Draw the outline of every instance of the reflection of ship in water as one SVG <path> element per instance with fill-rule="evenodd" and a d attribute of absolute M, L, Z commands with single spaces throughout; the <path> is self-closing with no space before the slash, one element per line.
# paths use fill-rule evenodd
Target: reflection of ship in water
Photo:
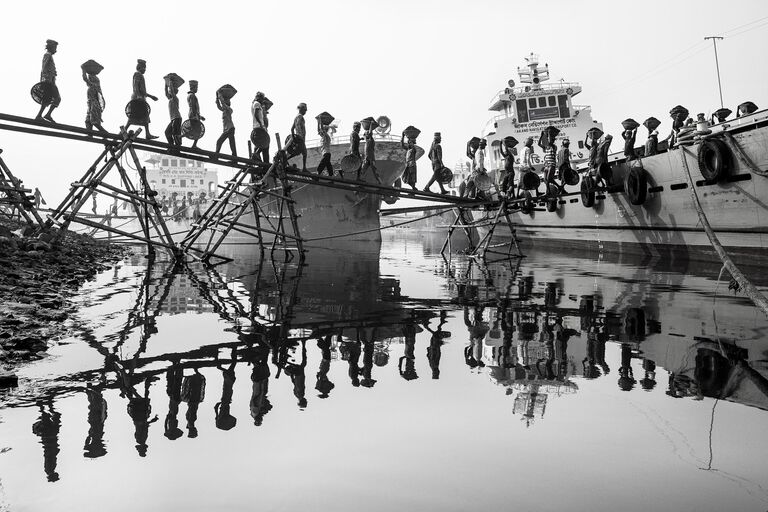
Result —
<path fill-rule="evenodd" d="M 105 430 L 108 398 L 124 401 L 109 414 L 127 414 L 133 426 L 134 447 L 139 456 L 150 456 L 153 431 L 161 430 L 165 439 L 198 438 L 201 404 L 214 409 L 216 429 L 226 431 L 245 421 L 257 428 L 270 420 L 272 409 L 284 406 L 269 389 L 279 379 L 291 386 L 293 407 L 303 409 L 338 394 L 338 387 L 375 388 L 383 372 L 391 372 L 409 383 L 426 380 L 422 367 L 438 380 L 445 341 L 463 344 L 464 361 L 471 372 L 483 372 L 510 397 L 510 409 L 530 426 L 560 401 L 578 397 L 583 380 L 614 379 L 619 389 L 635 393 L 663 389 L 661 371 L 667 371 L 669 397 L 710 397 L 768 409 L 768 396 L 763 361 L 766 344 L 756 331 L 738 330 L 752 310 L 745 305 L 734 305 L 731 319 L 721 319 L 716 331 L 699 296 L 711 296 L 709 280 L 665 271 L 600 262 L 601 276 L 589 279 L 567 267 L 575 263 L 541 255 L 527 265 L 482 267 L 468 260 L 446 261 L 436 272 L 448 278 L 451 299 L 423 299 L 400 296 L 400 282 L 379 275 L 378 251 L 369 254 L 351 251 L 340 253 L 315 251 L 312 267 L 264 262 L 254 267 L 241 263 L 216 268 L 156 263 L 149 264 L 123 329 L 101 341 L 87 326 L 76 324 L 80 337 L 103 356 L 105 366 L 71 375 L 52 386 L 35 391 L 40 414 L 32 429 L 42 444 L 46 477 L 56 480 L 61 418 L 54 404 L 62 395 L 85 392 L 89 400 L 83 457 L 100 458 L 110 450 Z M 207 312 L 227 323 L 233 336 L 194 347 L 152 343 L 160 328 L 159 316 L 174 313 L 165 306 L 169 298 L 183 295 L 187 304 L 203 300 Z M 466 337 L 443 330 L 452 309 L 467 329 Z M 236 379 L 250 379 L 248 396 L 237 396 Z M 683 280 L 694 300 L 683 301 L 676 294 Z M 351 282 L 341 277 L 353 269 L 370 273 Z M 213 376 L 221 378 L 221 391 L 207 386 Z M 333 365 L 342 365 L 344 377 L 330 371 Z M 246 414 L 236 404 L 238 400 L 247 402 Z M 738 345 L 748 339 L 747 349 Z"/>
<path fill-rule="evenodd" d="M 574 261 L 543 253 L 531 256 L 542 260 L 521 273 L 518 266 L 503 265 L 481 266 L 470 260 L 452 264 L 449 283 L 455 302 L 463 306 L 470 341 L 465 352 L 465 361 L 470 368 L 487 367 L 490 377 L 514 396 L 513 410 L 529 423 L 535 416 L 542 417 L 551 397 L 575 393 L 578 389 L 576 378 L 593 379 L 616 375 L 617 385 L 622 391 L 654 389 L 658 384 L 657 373 L 664 368 L 669 374 L 668 396 L 723 399 L 768 410 L 768 366 L 764 362 L 768 341 L 748 326 L 755 322 L 752 305 L 729 303 L 728 316 L 716 320 L 712 315 L 711 295 L 716 283 L 704 277 L 680 274 L 662 266 L 634 267 L 603 261 L 593 279 L 583 279 L 584 270 L 567 267 Z M 606 359 L 606 349 L 619 344 L 620 366 L 612 370 Z M 681 301 L 674 292 L 680 288 L 692 291 L 693 300 Z"/>

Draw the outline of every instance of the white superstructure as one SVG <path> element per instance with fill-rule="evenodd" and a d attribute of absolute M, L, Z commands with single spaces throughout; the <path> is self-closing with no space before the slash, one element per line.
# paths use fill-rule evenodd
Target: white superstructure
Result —
<path fill-rule="evenodd" d="M 585 133 L 592 127 L 602 128 L 602 124 L 592 119 L 590 106 L 573 104 L 573 97 L 580 93 L 582 89 L 578 83 L 561 81 L 545 84 L 550 78 L 548 64 L 540 65 L 538 55 L 531 53 L 526 59 L 526 65 L 517 69 L 521 85 L 516 86 L 514 80 L 508 81 L 508 87 L 498 93 L 493 97 L 489 110 L 497 113 L 488 123 L 483 134 L 488 143 L 490 161 L 489 170 L 497 170 L 503 168 L 503 160 L 500 153 L 499 144 L 504 137 L 512 136 L 519 141 L 518 155 L 523 154 L 521 149 L 527 137 L 533 137 L 537 141 L 543 129 L 551 125 L 561 130 L 557 140 L 558 147 L 563 137 L 571 140 L 572 164 L 577 164 L 588 159 L 588 152 L 584 146 Z M 534 142 L 534 163 L 540 163 L 543 156 L 540 149 Z M 520 164 L 519 155 L 515 162 Z"/>

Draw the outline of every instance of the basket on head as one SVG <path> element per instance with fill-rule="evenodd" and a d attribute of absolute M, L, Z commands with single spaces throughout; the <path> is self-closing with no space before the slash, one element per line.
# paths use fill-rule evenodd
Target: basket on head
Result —
<path fill-rule="evenodd" d="M 547 134 L 550 138 L 550 140 L 554 141 L 554 140 L 560 132 L 560 130 L 554 126 L 550 125 L 545 128 L 542 132 L 543 134 Z"/>
<path fill-rule="evenodd" d="M 454 178 L 454 174 L 452 170 L 447 167 L 443 167 L 443 168 L 439 170 L 438 177 L 438 181 L 442 184 L 447 184 L 451 182 Z"/>
<path fill-rule="evenodd" d="M 181 77 L 175 73 L 169 73 L 164 77 L 164 81 L 165 80 L 174 86 L 174 87 L 179 88 L 185 83 L 185 80 Z"/>
<path fill-rule="evenodd" d="M 481 173 L 474 178 L 474 182 L 477 189 L 486 192 L 490 190 L 493 184 L 492 179 L 486 173 Z"/>
<path fill-rule="evenodd" d="M 653 117 L 650 117 L 644 121 L 643 125 L 648 129 L 649 133 L 655 130 L 659 127 L 661 123 L 657 118 Z"/>
<path fill-rule="evenodd" d="M 534 190 L 538 189 L 541 182 L 541 179 L 537 173 L 528 169 L 522 176 L 521 180 L 523 189 L 526 190 Z"/>
<path fill-rule="evenodd" d="M 633 119 L 629 118 L 621 122 L 623 129 L 626 130 L 634 130 L 639 127 L 639 123 Z"/>
<path fill-rule="evenodd" d="M 472 149 L 477 150 L 479 147 L 481 139 L 477 137 L 472 137 L 468 142 L 468 144 Z"/>
<path fill-rule="evenodd" d="M 36 103 L 42 105 L 48 105 L 58 90 L 56 85 L 50 82 L 43 81 L 36 84 L 32 87 L 30 92 L 31 96 Z"/>
<path fill-rule="evenodd" d="M 587 131 L 587 135 L 591 138 L 596 140 L 602 137 L 603 133 L 604 133 L 600 128 L 594 127 L 592 128 L 591 128 Z"/>
<path fill-rule="evenodd" d="M 81 65 L 81 69 L 87 74 L 96 75 L 100 73 L 104 68 L 103 66 L 94 60 L 90 59 Z"/>
<path fill-rule="evenodd" d="M 222 85 L 217 91 L 217 96 L 219 96 L 226 100 L 231 100 L 233 96 L 238 92 L 233 86 L 229 84 Z"/>
<path fill-rule="evenodd" d="M 403 133 L 407 138 L 412 139 L 416 139 L 422 131 L 411 125 L 409 125 L 403 132 Z"/>
<path fill-rule="evenodd" d="M 135 99 L 130 101 L 129 101 L 125 108 L 125 112 L 128 119 L 131 124 L 139 125 L 143 125 L 148 123 L 150 112 L 151 114 L 151 108 L 145 99 Z"/>
<path fill-rule="evenodd" d="M 250 139 L 252 143 L 256 149 L 267 149 L 270 144 L 270 137 L 268 133 L 264 128 L 260 127 L 256 127 L 251 131 Z"/>
<path fill-rule="evenodd" d="M 517 139 L 516 139 L 512 136 L 506 136 L 508 137 L 504 137 L 503 141 L 505 146 L 508 148 L 513 148 L 519 143 Z"/>
<path fill-rule="evenodd" d="M 751 114 L 758 110 L 756 104 L 751 101 L 747 101 L 737 106 L 737 113 L 742 116 Z"/>
<path fill-rule="evenodd" d="M 716 110 L 713 114 L 718 120 L 720 122 L 725 121 L 732 113 L 731 109 L 725 108 L 721 108 Z"/>
<path fill-rule="evenodd" d="M 362 159 L 359 155 L 353 154 L 348 154 L 343 157 L 340 162 L 341 168 L 343 173 L 349 173 L 357 171 L 360 167 L 362 163 Z"/>
<path fill-rule="evenodd" d="M 201 139 L 205 133 L 205 129 L 204 125 L 200 120 L 194 119 L 188 119 L 183 122 L 181 131 L 182 133 L 182 137 L 184 137 L 194 141 Z"/>
<path fill-rule="evenodd" d="M 679 104 L 670 110 L 670 116 L 674 119 L 679 120 L 683 120 L 688 117 L 689 113 L 688 109 L 680 105 Z"/>
<path fill-rule="evenodd" d="M 364 130 L 372 130 L 378 128 L 378 122 L 372 117 L 368 117 L 361 120 L 361 125 Z"/>
<path fill-rule="evenodd" d="M 329 113 L 324 111 L 316 116 L 316 119 L 323 125 L 329 125 L 336 119 Z"/>

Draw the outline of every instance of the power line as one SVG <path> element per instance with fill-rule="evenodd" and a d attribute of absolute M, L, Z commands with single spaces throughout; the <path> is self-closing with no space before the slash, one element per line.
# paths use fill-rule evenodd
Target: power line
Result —
<path fill-rule="evenodd" d="M 754 24 L 763 21 L 768 20 L 768 16 L 765 16 L 765 17 L 734 27 L 722 33 L 725 36 L 729 35 L 733 32 L 740 29 Z M 757 27 L 752 27 L 755 28 Z"/>

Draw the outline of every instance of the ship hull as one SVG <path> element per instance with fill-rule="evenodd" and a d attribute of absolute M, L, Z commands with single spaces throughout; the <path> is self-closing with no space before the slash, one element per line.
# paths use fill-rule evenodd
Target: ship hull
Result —
<path fill-rule="evenodd" d="M 716 183 L 706 183 L 700 171 L 697 157 L 701 144 L 680 148 L 628 163 L 619 155 L 612 155 L 614 183 L 623 184 L 631 166 L 641 166 L 648 180 L 648 195 L 643 205 L 633 205 L 623 190 L 597 194 L 594 207 L 585 207 L 579 194 L 579 186 L 566 187 L 566 196 L 560 197 L 557 212 L 547 212 L 542 201 L 530 215 L 516 211 L 511 217 L 523 246 L 530 245 L 642 254 L 650 256 L 687 258 L 692 260 L 716 258 L 715 253 L 699 220 L 683 163 L 685 157 L 701 206 L 718 238 L 727 250 L 741 258 L 768 254 L 768 179 L 758 173 L 738 156 L 736 144 L 759 170 L 768 169 L 768 113 L 763 111 L 733 123 L 727 129 L 733 138 L 721 138 L 728 146 L 730 169 L 726 176 Z M 475 209 L 472 213 L 475 221 L 486 217 L 491 213 Z M 480 237 L 485 235 L 487 228 L 483 227 L 477 229 Z M 713 131 L 724 131 L 725 125 L 718 125 Z"/>

